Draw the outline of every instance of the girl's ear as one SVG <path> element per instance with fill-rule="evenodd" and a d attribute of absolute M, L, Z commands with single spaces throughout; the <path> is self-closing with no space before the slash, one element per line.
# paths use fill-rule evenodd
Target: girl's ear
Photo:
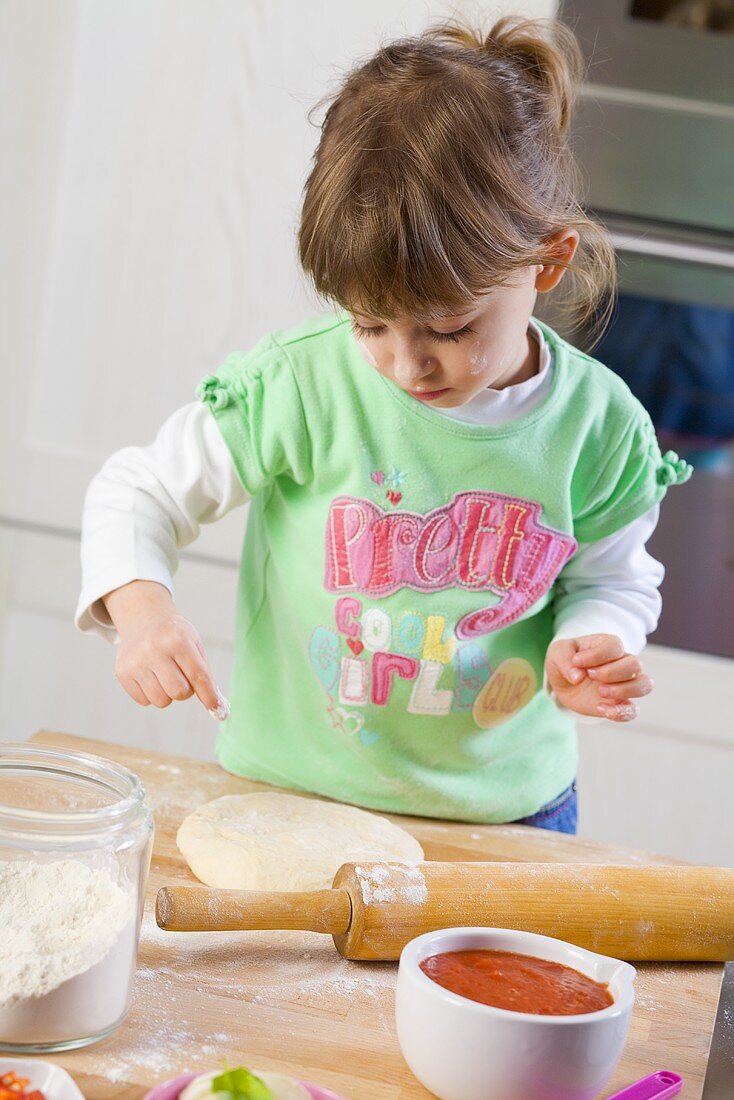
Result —
<path fill-rule="evenodd" d="M 535 288 L 540 293 L 545 293 L 556 287 L 563 277 L 567 266 L 573 260 L 579 241 L 579 232 L 571 227 L 559 231 L 547 239 L 546 243 L 549 253 L 558 259 L 559 263 L 544 264 L 536 277 Z"/>

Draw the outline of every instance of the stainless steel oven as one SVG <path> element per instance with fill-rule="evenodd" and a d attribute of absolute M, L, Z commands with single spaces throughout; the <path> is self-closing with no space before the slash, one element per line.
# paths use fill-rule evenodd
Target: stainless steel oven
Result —
<path fill-rule="evenodd" d="M 652 642 L 734 657 L 734 0 L 565 0 L 559 16 L 578 33 L 589 65 L 572 138 L 588 181 L 588 205 L 610 231 L 619 258 L 620 296 L 612 323 L 593 354 L 621 374 L 652 415 L 662 446 L 677 450 L 697 467 L 692 480 L 668 493 L 649 549 L 666 563 L 663 615 Z"/>

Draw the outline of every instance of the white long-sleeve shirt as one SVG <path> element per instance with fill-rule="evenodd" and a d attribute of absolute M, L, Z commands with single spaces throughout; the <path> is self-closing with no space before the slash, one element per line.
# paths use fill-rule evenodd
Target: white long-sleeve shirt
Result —
<path fill-rule="evenodd" d="M 215 521 L 248 499 L 240 483 L 230 453 L 208 408 L 197 401 L 180 408 L 163 424 L 154 442 L 146 447 L 127 447 L 114 454 L 91 482 L 85 501 L 82 529 L 83 582 L 76 615 L 77 626 L 115 641 L 116 634 L 100 598 L 134 579 L 157 581 L 173 592 L 173 578 L 178 562 L 178 550 L 196 540 L 201 524 Z M 639 653 L 657 624 L 661 606 L 659 587 L 664 575 L 664 567 L 647 553 L 644 546 L 657 525 L 658 505 L 607 538 L 581 545 L 558 577 L 554 602 L 556 638 L 570 638 L 598 632 L 618 634 L 627 652 Z M 540 344 L 539 372 L 529 380 L 500 390 L 487 389 L 460 408 L 442 410 L 446 415 L 472 423 L 499 425 L 523 416 L 543 400 L 552 382 L 552 357 L 539 329 L 531 324 L 531 333 Z"/>

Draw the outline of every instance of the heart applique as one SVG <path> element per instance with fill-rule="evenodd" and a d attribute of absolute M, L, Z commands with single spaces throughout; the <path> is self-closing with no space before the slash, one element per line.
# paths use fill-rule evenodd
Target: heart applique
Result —
<path fill-rule="evenodd" d="M 398 491 L 392 490 L 388 490 L 386 494 L 387 498 L 394 507 L 399 504 L 402 499 L 402 493 Z"/>
<path fill-rule="evenodd" d="M 359 656 L 364 649 L 364 644 L 361 640 L 352 638 L 347 638 L 347 645 L 355 656 Z"/>
<path fill-rule="evenodd" d="M 385 473 L 381 470 L 377 470 L 371 472 L 370 476 L 372 481 L 378 485 L 383 485 L 385 480 Z"/>
<path fill-rule="evenodd" d="M 364 724 L 364 717 L 361 713 L 347 710 L 338 706 L 335 710 L 342 723 L 341 727 L 344 733 L 348 736 L 353 736 L 361 731 Z"/>

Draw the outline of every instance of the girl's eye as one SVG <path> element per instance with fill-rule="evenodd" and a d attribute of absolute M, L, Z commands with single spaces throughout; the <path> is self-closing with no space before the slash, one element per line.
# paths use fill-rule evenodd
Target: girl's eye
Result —
<path fill-rule="evenodd" d="M 361 325 L 355 320 L 352 319 L 350 323 L 353 333 L 360 337 L 367 337 L 379 335 L 385 331 L 384 326 L 379 326 L 368 328 Z"/>
<path fill-rule="evenodd" d="M 474 330 L 469 326 L 464 327 L 451 333 L 439 333 L 431 330 L 431 338 L 439 342 L 458 342 L 466 335 L 473 334 Z"/>
<path fill-rule="evenodd" d="M 460 329 L 449 333 L 442 333 L 432 330 L 428 330 L 430 338 L 438 342 L 457 342 L 466 335 L 473 334 L 474 330 L 468 325 Z M 385 332 L 385 326 L 365 327 L 354 320 L 350 320 L 351 328 L 355 335 L 359 337 L 369 337 L 378 336 Z"/>

